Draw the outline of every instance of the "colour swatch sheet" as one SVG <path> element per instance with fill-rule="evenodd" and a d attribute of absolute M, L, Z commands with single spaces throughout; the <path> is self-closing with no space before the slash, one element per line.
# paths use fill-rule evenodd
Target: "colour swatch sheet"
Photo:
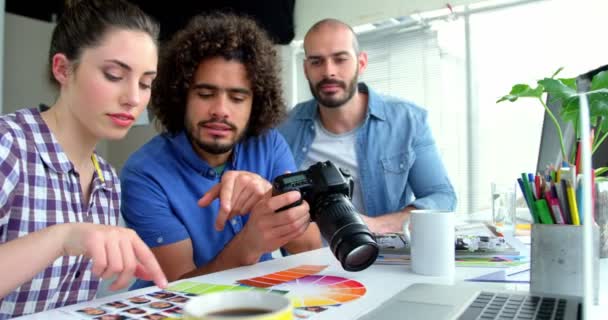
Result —
<path fill-rule="evenodd" d="M 323 274 L 322 270 L 327 269 L 328 265 L 301 265 L 296 267 L 256 277 L 241 279 L 231 284 L 216 284 L 193 281 L 182 281 L 163 290 L 116 300 L 97 305 L 83 307 L 70 311 L 71 315 L 83 319 L 164 319 L 168 318 L 177 319 L 181 318 L 183 305 L 192 297 L 222 291 L 265 291 L 283 295 L 291 299 L 294 307 L 294 319 L 312 319 L 318 314 L 334 308 L 339 308 L 344 304 L 358 299 L 364 296 L 367 288 L 360 282 L 346 277 Z"/>
<path fill-rule="evenodd" d="M 327 247 L 281 258 L 174 282 L 165 290 L 154 287 L 125 292 L 54 310 L 32 317 L 26 320 L 45 320 L 49 318 L 70 319 L 163 319 L 163 317 L 180 318 L 185 303 L 194 296 L 200 296 L 219 291 L 246 290 L 262 290 L 281 294 L 292 300 L 294 307 L 294 319 L 330 320 L 339 319 L 356 319 L 379 307 L 397 293 L 414 283 L 430 283 L 449 284 L 456 280 L 463 280 L 466 273 L 467 278 L 488 273 L 489 268 L 468 268 L 470 271 L 462 272 L 457 267 L 456 278 L 430 277 L 412 273 L 409 266 L 375 264 L 362 271 L 356 272 L 346 272 Z"/>

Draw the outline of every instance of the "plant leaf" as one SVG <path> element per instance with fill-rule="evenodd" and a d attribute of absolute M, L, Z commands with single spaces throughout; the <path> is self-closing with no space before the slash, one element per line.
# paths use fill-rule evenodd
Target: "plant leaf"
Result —
<path fill-rule="evenodd" d="M 595 141 L 604 135 L 608 126 L 608 120 L 604 118 L 603 118 L 598 127 L 596 127 L 596 130 L 594 134 L 594 141 Z M 605 139 L 601 144 L 602 144 L 606 143 Z"/>
<path fill-rule="evenodd" d="M 600 89 L 587 92 L 586 94 L 588 98 L 590 111 L 590 116 L 595 117 L 602 116 L 606 122 L 608 119 L 608 88 L 604 89 Z"/>
<path fill-rule="evenodd" d="M 594 174 L 597 178 L 598 177 L 607 172 L 608 172 L 608 167 L 602 167 L 595 169 Z"/>
<path fill-rule="evenodd" d="M 509 94 L 502 97 L 497 100 L 497 103 L 502 102 L 507 100 L 511 102 L 515 102 L 518 98 L 527 97 L 532 97 L 537 98 L 541 96 L 543 92 L 543 87 L 539 86 L 536 88 L 532 88 L 526 84 L 515 84 L 512 88 Z"/>
<path fill-rule="evenodd" d="M 597 117 L 602 117 L 602 123 L 605 123 L 605 126 L 608 126 L 608 89 L 600 89 L 584 93 L 587 95 L 592 123 L 595 123 Z M 579 105 L 579 100 L 578 95 L 574 95 L 560 101 L 562 106 L 561 107 L 560 116 L 567 121 L 577 121 L 580 106 Z"/>
<path fill-rule="evenodd" d="M 577 89 L 576 78 L 561 78 L 557 80 L 561 81 L 564 85 L 565 85 L 570 88 L 574 89 L 576 91 Z"/>
<path fill-rule="evenodd" d="M 578 119 L 579 109 L 579 100 L 577 95 L 564 99 L 560 99 L 561 107 L 560 116 L 566 121 L 570 121 L 575 123 Z M 551 101 L 556 101 L 555 99 Z"/>
<path fill-rule="evenodd" d="M 608 88 L 608 71 L 602 71 L 594 76 L 592 80 L 591 86 L 591 90 L 596 90 L 606 88 Z"/>
<path fill-rule="evenodd" d="M 608 119 L 604 118 L 600 118 L 601 121 L 597 124 L 597 131 L 595 134 L 597 138 L 602 133 L 608 131 Z"/>
<path fill-rule="evenodd" d="M 539 85 L 543 86 L 548 94 L 552 96 L 552 99 L 565 100 L 577 94 L 576 89 L 564 84 L 561 80 L 557 79 L 546 78 L 538 81 Z"/>
<path fill-rule="evenodd" d="M 563 67 L 558 68 L 556 71 L 555 71 L 551 77 L 551 78 L 555 78 L 557 75 L 558 74 L 565 68 Z"/>

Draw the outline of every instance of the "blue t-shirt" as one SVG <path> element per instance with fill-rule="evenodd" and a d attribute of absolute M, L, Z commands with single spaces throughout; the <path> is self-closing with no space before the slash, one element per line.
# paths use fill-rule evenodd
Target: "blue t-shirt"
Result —
<path fill-rule="evenodd" d="M 194 262 L 197 267 L 203 266 L 213 260 L 219 253 L 247 223 L 250 214 L 238 216 L 231 220 L 222 231 L 215 230 L 215 222 L 219 208 L 219 200 L 215 200 L 210 206 L 201 209 L 197 204 L 198 199 L 221 179 L 220 175 L 195 153 L 185 133 L 174 135 L 162 134 L 155 137 L 130 156 L 121 173 L 122 197 L 121 211 L 127 225 L 135 230 L 147 245 L 151 247 L 163 246 L 190 238 L 193 246 Z M 237 170 L 254 172 L 271 182 L 276 176 L 295 170 L 294 160 L 284 139 L 275 129 L 260 136 L 248 138 L 235 146 L 230 160 L 226 165 L 225 170 Z M 151 282 L 138 280 L 132 288 L 140 288 L 151 284 Z M 260 261 L 267 260 L 272 257 L 267 253 L 262 256 Z"/>
<path fill-rule="evenodd" d="M 363 125 L 357 129 L 355 149 L 365 212 L 369 216 L 378 216 L 388 213 L 399 211 L 410 205 L 420 209 L 440 209 L 453 210 L 456 205 L 456 196 L 438 151 L 427 121 L 427 111 L 407 101 L 378 94 L 360 82 L 359 91 L 368 94 L 368 109 Z M 303 163 L 316 135 L 314 122 L 318 115 L 317 101 L 313 99 L 299 104 L 290 112 L 288 120 L 280 126 L 280 130 L 290 147 L 298 167 Z"/>

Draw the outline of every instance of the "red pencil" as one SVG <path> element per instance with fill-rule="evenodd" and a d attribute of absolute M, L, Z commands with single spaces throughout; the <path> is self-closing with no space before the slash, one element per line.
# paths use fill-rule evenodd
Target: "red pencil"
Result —
<path fill-rule="evenodd" d="M 541 186 L 540 175 L 537 174 L 535 177 L 534 183 L 537 197 L 537 199 L 539 199 L 543 198 L 543 194 Z"/>

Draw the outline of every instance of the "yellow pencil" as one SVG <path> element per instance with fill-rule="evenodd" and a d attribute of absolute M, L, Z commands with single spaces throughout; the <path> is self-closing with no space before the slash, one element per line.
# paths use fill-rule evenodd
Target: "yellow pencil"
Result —
<path fill-rule="evenodd" d="M 575 225 L 580 225 L 579 213 L 578 212 L 576 198 L 574 190 L 570 181 L 566 181 L 567 185 L 567 194 L 572 220 L 572 224 Z"/>

